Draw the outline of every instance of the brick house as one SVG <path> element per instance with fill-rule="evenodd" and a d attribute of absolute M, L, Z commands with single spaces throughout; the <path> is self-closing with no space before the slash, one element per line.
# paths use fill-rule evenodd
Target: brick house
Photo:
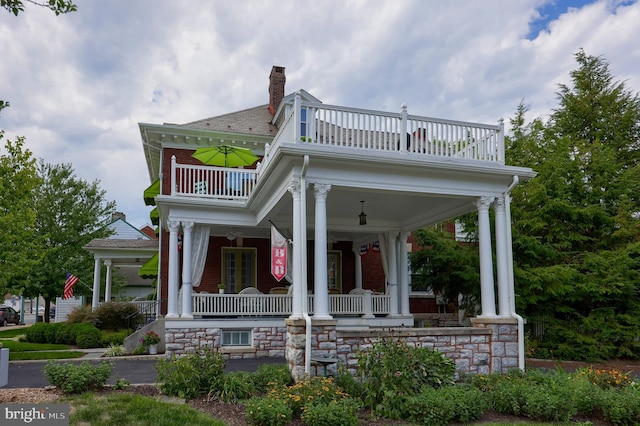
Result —
<path fill-rule="evenodd" d="M 480 124 L 410 115 L 406 106 L 393 113 L 324 104 L 304 89 L 285 95 L 285 69 L 274 65 L 269 76 L 268 104 L 180 125 L 139 124 L 150 181 L 158 187 L 154 200 L 160 220 L 158 298 L 166 301 L 163 314 L 166 355 L 171 356 L 204 345 L 219 348 L 231 356 L 286 356 L 295 376 L 318 373 L 314 358 L 332 357 L 352 368 L 355 351 L 387 333 L 440 349 L 454 359 L 460 372 L 491 372 L 522 366 L 522 320 L 514 311 L 509 206 L 509 192 L 520 181 L 536 176 L 532 170 L 504 164 L 504 124 Z M 479 214 L 482 311 L 470 327 L 424 328 L 411 308 L 420 305 L 423 312 L 436 309 L 434 296 L 412 294 L 407 259 L 412 231 L 473 211 Z M 259 160 L 242 168 L 207 165 L 192 156 L 198 148 L 220 146 L 249 148 Z M 275 228 L 287 239 L 287 278 L 274 279 L 271 234 Z M 495 212 L 495 255 L 489 216 L 491 207 Z M 224 294 L 219 294 L 219 284 L 224 284 Z M 492 271 L 496 259 L 497 277 Z"/>

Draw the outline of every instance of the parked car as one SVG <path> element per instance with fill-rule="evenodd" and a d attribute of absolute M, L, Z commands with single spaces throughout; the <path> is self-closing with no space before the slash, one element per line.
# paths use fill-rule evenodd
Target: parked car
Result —
<path fill-rule="evenodd" d="M 10 323 L 17 325 L 20 323 L 20 314 L 10 307 L 6 307 L 2 306 L 4 307 L 0 307 L 0 325 L 6 326 Z"/>

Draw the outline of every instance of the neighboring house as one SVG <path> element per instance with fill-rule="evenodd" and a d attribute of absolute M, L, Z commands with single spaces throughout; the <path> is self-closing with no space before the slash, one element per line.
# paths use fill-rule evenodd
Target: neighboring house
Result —
<path fill-rule="evenodd" d="M 154 279 L 141 277 L 139 273 L 140 268 L 158 252 L 158 241 L 149 226 L 145 226 L 141 231 L 126 221 L 126 217 L 124 213 L 117 212 L 112 215 L 112 221 L 106 226 L 114 232 L 107 238 L 91 240 L 84 248 L 94 255 L 95 262 L 92 306 L 97 307 L 100 300 L 101 264 L 106 266 L 105 292 L 103 301 L 122 300 L 129 300 L 137 298 L 145 298 L 155 291 Z M 122 277 L 127 285 L 116 294 L 112 294 L 112 286 L 113 278 L 116 274 Z"/>
<path fill-rule="evenodd" d="M 139 124 L 150 180 L 158 191 L 154 199 L 160 221 L 159 298 L 167 301 L 164 314 L 167 355 L 183 353 L 202 345 L 218 347 L 232 356 L 286 356 L 295 377 L 314 372 L 310 364 L 313 357 L 335 357 L 352 369 L 356 350 L 385 335 L 402 336 L 442 350 L 455 359 L 459 372 L 493 372 L 523 365 L 522 323 L 514 308 L 508 194 L 518 181 L 535 177 L 533 170 L 504 165 L 504 124 L 479 124 L 410 115 L 405 105 L 396 113 L 326 105 L 303 89 L 285 96 L 285 68 L 274 66 L 269 77 L 269 104 L 181 125 Z M 441 328 L 414 328 L 407 256 L 412 231 L 474 211 L 479 212 L 481 273 L 482 315 L 472 320 L 473 327 Z M 250 148 L 261 160 L 244 168 L 206 165 L 191 156 L 197 148 L 223 146 Z M 273 224 L 290 240 L 288 264 L 292 285 L 273 277 L 271 235 Z M 497 276 L 494 280 L 489 209 L 494 208 Z M 218 284 L 225 284 L 224 294 L 218 294 Z"/>

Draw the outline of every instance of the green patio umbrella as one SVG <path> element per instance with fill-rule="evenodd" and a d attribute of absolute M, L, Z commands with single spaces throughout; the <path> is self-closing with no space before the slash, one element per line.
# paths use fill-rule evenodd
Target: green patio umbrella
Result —
<path fill-rule="evenodd" d="M 260 159 L 250 149 L 226 145 L 219 145 L 221 146 L 198 148 L 192 155 L 192 157 L 197 159 L 204 164 L 209 165 L 229 167 L 250 166 Z"/>

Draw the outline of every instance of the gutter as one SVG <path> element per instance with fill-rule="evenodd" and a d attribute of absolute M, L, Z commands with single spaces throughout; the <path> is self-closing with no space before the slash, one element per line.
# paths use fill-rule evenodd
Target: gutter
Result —
<path fill-rule="evenodd" d="M 301 227 L 302 238 L 301 257 L 303 259 L 301 275 L 302 275 L 304 284 L 301 289 L 303 299 L 302 302 L 302 314 L 306 324 L 305 360 L 305 374 L 310 377 L 311 361 L 311 352 L 312 326 L 311 319 L 308 313 L 307 280 L 307 230 L 306 207 L 306 175 L 309 162 L 309 155 L 304 155 L 303 165 L 300 176 L 301 194 L 301 218 L 304 222 L 304 226 Z"/>
<path fill-rule="evenodd" d="M 512 248 L 508 252 L 508 265 L 509 291 L 509 316 L 517 320 L 518 324 L 518 366 L 520 370 L 525 371 L 525 355 L 524 332 L 524 321 L 522 317 L 516 313 L 515 306 L 515 297 L 513 263 L 513 251 Z M 510 200 L 510 194 L 513 189 L 519 182 L 519 177 L 514 174 L 512 183 L 504 194 L 508 227 L 507 228 L 507 238 L 511 246 L 512 243 L 511 221 Z"/>

